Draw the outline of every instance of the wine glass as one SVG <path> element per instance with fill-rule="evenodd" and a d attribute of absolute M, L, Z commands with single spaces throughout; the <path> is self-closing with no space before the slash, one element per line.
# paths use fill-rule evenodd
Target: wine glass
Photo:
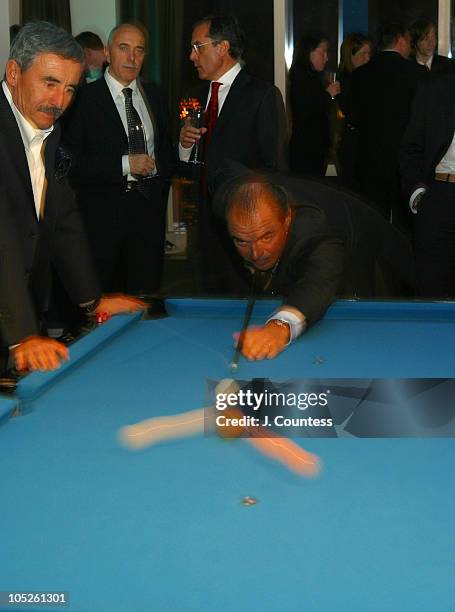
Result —
<path fill-rule="evenodd" d="M 149 154 L 148 152 L 147 137 L 144 125 L 141 123 L 137 128 L 141 130 L 144 143 L 144 150 L 145 154 Z M 155 165 L 155 172 L 152 172 L 145 177 L 142 178 L 147 178 L 156 177 L 158 174 L 156 167 L 156 162 Z"/>
<path fill-rule="evenodd" d="M 199 129 L 203 127 L 204 117 L 204 110 L 201 108 L 195 108 L 190 111 L 190 120 L 191 126 Z M 189 161 L 194 164 L 204 164 L 204 161 L 200 159 L 200 141 L 196 141 L 193 147 L 193 153 L 192 157 Z"/>

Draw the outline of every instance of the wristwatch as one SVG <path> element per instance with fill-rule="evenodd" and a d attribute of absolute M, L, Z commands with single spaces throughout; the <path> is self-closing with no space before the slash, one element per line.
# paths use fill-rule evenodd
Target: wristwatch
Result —
<path fill-rule="evenodd" d="M 287 328 L 286 329 L 289 335 L 289 343 L 291 339 L 291 329 L 290 324 L 286 321 L 285 321 L 281 319 L 273 318 L 268 321 L 268 322 L 272 323 L 279 327 L 283 328 Z"/>

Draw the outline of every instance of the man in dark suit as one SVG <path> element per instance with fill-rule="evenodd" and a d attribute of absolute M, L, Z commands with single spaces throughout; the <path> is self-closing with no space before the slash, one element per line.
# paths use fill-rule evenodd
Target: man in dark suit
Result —
<path fill-rule="evenodd" d="M 164 254 L 165 214 L 172 163 L 172 153 L 166 108 L 158 88 L 150 84 L 142 84 L 139 78 L 147 47 L 147 32 L 138 25 L 122 24 L 113 29 L 109 37 L 106 55 L 109 66 L 102 78 L 82 88 L 64 131 L 64 143 L 71 153 L 73 160 L 70 176 L 86 225 L 103 289 L 107 291 L 127 291 L 132 294 L 148 296 L 159 290 Z"/>
<path fill-rule="evenodd" d="M 415 286 L 415 272 L 413 252 L 409 240 L 399 231 L 384 219 L 376 210 L 354 194 L 329 186 L 324 182 L 276 173 L 269 173 L 258 178 L 284 192 L 289 203 L 297 212 L 297 218 L 307 216 L 299 209 L 317 206 L 325 215 L 327 231 L 345 245 L 345 261 L 344 272 L 338 287 L 338 295 L 346 297 L 356 297 L 369 298 L 377 296 L 408 297 L 413 294 Z M 220 219 L 224 219 L 227 201 L 234 190 L 258 177 L 247 168 L 237 163 L 229 162 L 219 172 L 212 186 L 216 190 L 213 205 L 216 213 Z"/>
<path fill-rule="evenodd" d="M 410 52 L 410 34 L 401 24 L 391 24 L 384 28 L 381 39 L 382 51 L 368 63 L 353 72 L 350 92 L 347 103 L 352 124 L 358 132 L 360 153 L 357 171 L 357 177 L 362 194 L 366 196 L 383 216 L 399 227 L 407 231 L 410 221 L 408 211 L 402 199 L 399 175 L 399 151 L 402 137 L 408 121 L 412 102 L 417 85 L 417 67 L 407 59 Z"/>
<path fill-rule="evenodd" d="M 414 214 L 414 244 L 416 259 L 419 293 L 426 297 L 455 297 L 455 160 L 455 74 L 442 74 L 422 82 L 414 102 L 411 117 L 403 141 L 401 156 L 401 167 L 402 179 L 405 196 Z"/>
<path fill-rule="evenodd" d="M 205 165 L 202 174 L 202 191 L 199 204 L 199 248 L 205 272 L 209 281 L 205 288 L 211 292 L 236 291 L 239 281 L 232 257 L 232 247 L 212 216 L 205 187 L 224 160 L 233 159 L 255 168 L 271 171 L 281 169 L 285 164 L 285 137 L 286 133 L 284 107 L 280 92 L 271 84 L 249 75 L 242 66 L 241 60 L 244 44 L 244 35 L 237 20 L 233 17 L 216 17 L 205 17 L 195 24 L 192 34 L 190 58 L 198 72 L 199 78 L 205 82 L 197 93 L 202 108 L 206 110 L 206 127 L 196 128 L 191 126 L 190 117 L 186 121 L 180 133 L 179 156 L 181 161 L 190 162 L 194 143 L 201 140 Z"/>
<path fill-rule="evenodd" d="M 0 198 L 0 217 L 11 221 L 17 236 L 15 240 L 20 259 L 15 262 L 17 273 L 23 277 L 18 280 L 19 293 L 11 286 L 10 300 L 19 306 L 26 303 L 20 289 L 23 281 L 27 286 L 37 314 L 45 313 L 48 307 L 51 287 L 51 266 L 55 269 L 74 303 L 80 306 L 84 313 L 91 314 L 101 311 L 111 314 L 135 310 L 144 306 L 139 301 L 124 297 L 110 298 L 102 297 L 85 234 L 72 192 L 65 178 L 65 174 L 56 163 L 59 140 L 59 127 L 53 123 L 64 112 L 71 100 L 82 73 L 83 56 L 80 48 L 71 36 L 62 29 L 45 22 L 25 24 L 13 42 L 0 93 L 0 183 L 2 187 Z M 17 366 L 48 369 L 66 353 L 61 351 L 58 344 L 38 344 L 45 349 L 51 348 L 52 355 L 38 359 L 24 357 L 24 346 L 38 329 L 30 324 L 33 318 L 28 307 L 26 317 L 10 326 L 6 321 L 6 330 L 0 346 L 11 346 Z M 17 348 L 10 345 L 18 341 L 22 343 Z"/>
<path fill-rule="evenodd" d="M 334 298 L 342 278 L 345 261 L 345 251 L 341 240 L 328 234 L 326 218 L 321 208 L 308 203 L 296 209 L 290 205 L 290 200 L 285 190 L 264 176 L 249 172 L 221 186 L 221 192 L 215 195 L 214 208 L 225 217 L 228 235 L 233 242 L 244 267 L 245 274 L 253 274 L 255 292 L 264 292 L 283 297 L 283 303 L 262 326 L 248 328 L 244 334 L 241 350 L 246 358 L 256 360 L 273 358 L 304 331 L 320 319 Z"/>

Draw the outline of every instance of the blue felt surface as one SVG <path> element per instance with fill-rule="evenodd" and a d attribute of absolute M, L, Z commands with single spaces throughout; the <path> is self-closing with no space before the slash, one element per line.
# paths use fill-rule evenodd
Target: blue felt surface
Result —
<path fill-rule="evenodd" d="M 0 427 L 0 461 L 2 476 L 0 590 L 70 590 L 71 609 L 79 612 L 181 610 L 300 610 L 317 611 L 452 610 L 455 593 L 455 545 L 453 472 L 455 445 L 452 439 L 304 439 L 304 446 L 321 457 L 325 468 L 317 480 L 302 480 L 258 454 L 245 439 L 230 441 L 201 436 L 130 453 L 116 443 L 118 428 L 153 416 L 187 411 L 204 405 L 206 379 L 227 377 L 232 351 L 231 334 L 242 317 L 242 308 L 216 302 L 217 317 L 202 317 L 207 304 L 186 310 L 184 302 L 178 302 L 171 318 L 137 323 L 39 397 L 28 413 Z M 288 377 L 439 376 L 454 375 L 453 326 L 450 317 L 427 328 L 417 321 L 358 321 L 328 317 L 274 362 L 241 363 L 240 376 Z M 245 494 L 259 499 L 257 506 L 245 507 L 239 503 Z M 321 366 L 313 363 L 315 354 L 326 357 Z"/>

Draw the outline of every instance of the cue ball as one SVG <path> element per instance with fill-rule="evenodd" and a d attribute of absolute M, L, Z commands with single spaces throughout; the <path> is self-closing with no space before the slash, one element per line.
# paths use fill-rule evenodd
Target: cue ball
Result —
<path fill-rule="evenodd" d="M 232 393 L 237 394 L 239 391 L 239 384 L 233 379 L 227 378 L 220 381 L 215 388 L 215 395 L 222 394 L 230 394 Z"/>

